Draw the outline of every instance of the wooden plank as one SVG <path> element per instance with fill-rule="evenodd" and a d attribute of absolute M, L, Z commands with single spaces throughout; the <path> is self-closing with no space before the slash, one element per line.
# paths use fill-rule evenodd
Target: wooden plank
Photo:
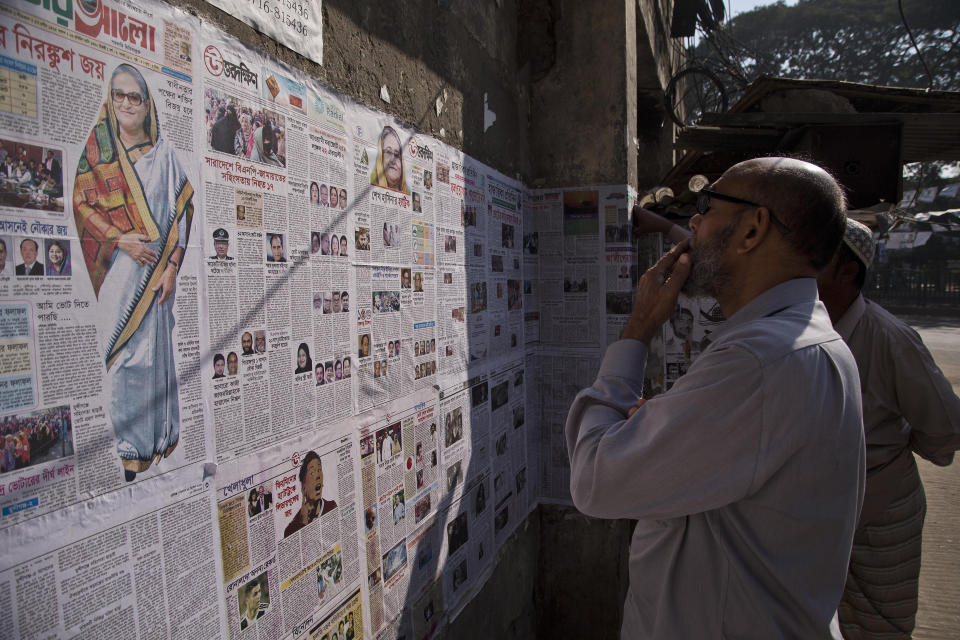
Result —
<path fill-rule="evenodd" d="M 773 129 L 718 127 L 704 127 L 699 126 L 685 128 L 679 132 L 675 146 L 679 148 L 706 151 L 731 151 L 758 152 L 774 150 L 784 135 L 784 131 Z"/>

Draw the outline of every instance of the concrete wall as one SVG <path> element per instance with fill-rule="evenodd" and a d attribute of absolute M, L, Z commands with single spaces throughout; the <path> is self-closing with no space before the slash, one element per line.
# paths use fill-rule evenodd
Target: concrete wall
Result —
<path fill-rule="evenodd" d="M 633 522 L 624 520 L 598 520 L 584 516 L 571 507 L 540 506 L 541 540 L 539 553 L 538 606 L 541 638 L 618 638 L 622 616 L 622 607 L 628 585 L 627 562 Z"/>
<path fill-rule="evenodd" d="M 310 62 L 201 0 L 171 1 L 257 48 L 324 81 L 337 90 L 405 122 L 534 187 L 626 183 L 646 190 L 672 165 L 672 130 L 662 108 L 662 89 L 679 59 L 678 46 L 667 37 L 673 0 L 410 0 L 388 4 L 373 0 L 323 0 L 324 65 Z M 507 543 L 487 585 L 449 627 L 448 637 L 470 640 L 474 638 L 617 637 L 627 583 L 626 562 L 632 525 L 629 521 L 601 521 L 588 518 L 567 507 L 540 507 Z M 485 126 L 489 113 L 495 114 L 495 123 Z M 391 101 L 380 99 L 384 85 Z"/>
<path fill-rule="evenodd" d="M 628 37 L 633 38 L 634 3 L 622 0 L 598 0 L 583 2 L 557 0 L 539 3 L 548 5 L 553 22 L 555 62 L 542 77 L 532 81 L 529 138 L 531 153 L 531 174 L 528 186 L 571 186 L 604 183 L 627 183 L 629 105 L 627 81 L 628 58 L 626 54 Z"/>

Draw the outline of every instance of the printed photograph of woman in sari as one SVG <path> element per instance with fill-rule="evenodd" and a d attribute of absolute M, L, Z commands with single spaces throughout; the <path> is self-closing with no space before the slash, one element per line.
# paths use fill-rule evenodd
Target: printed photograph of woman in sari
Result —
<path fill-rule="evenodd" d="M 392 126 L 385 126 L 378 138 L 378 146 L 376 163 L 370 176 L 370 185 L 383 187 L 409 194 L 410 191 L 405 179 L 405 173 L 403 161 L 403 150 L 399 134 Z"/>
<path fill-rule="evenodd" d="M 75 217 L 82 255 L 98 299 L 105 364 L 110 385 L 110 416 L 127 482 L 172 453 L 179 441 L 180 417 L 173 342 L 175 281 L 186 251 L 193 215 L 193 189 L 171 145 L 160 136 L 156 107 L 142 74 L 130 64 L 120 64 L 112 73 L 107 97 L 79 160 L 73 195 Z"/>

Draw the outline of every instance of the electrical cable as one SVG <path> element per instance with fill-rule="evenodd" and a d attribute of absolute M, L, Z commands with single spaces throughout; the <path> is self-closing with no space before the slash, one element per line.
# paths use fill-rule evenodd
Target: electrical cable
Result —
<path fill-rule="evenodd" d="M 917 44 L 906 20 L 902 6 L 902 0 L 898 0 L 898 7 L 900 16 L 903 24 L 906 30 L 910 40 L 928 76 L 928 90 L 934 90 L 933 81 L 933 76 Z"/>

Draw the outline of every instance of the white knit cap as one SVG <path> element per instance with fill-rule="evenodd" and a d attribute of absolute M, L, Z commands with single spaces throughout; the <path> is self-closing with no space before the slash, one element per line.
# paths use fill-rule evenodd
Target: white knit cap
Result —
<path fill-rule="evenodd" d="M 875 245 L 873 240 L 872 233 L 868 227 L 861 223 L 847 216 L 843 241 L 865 266 L 869 268 L 875 255 Z"/>

